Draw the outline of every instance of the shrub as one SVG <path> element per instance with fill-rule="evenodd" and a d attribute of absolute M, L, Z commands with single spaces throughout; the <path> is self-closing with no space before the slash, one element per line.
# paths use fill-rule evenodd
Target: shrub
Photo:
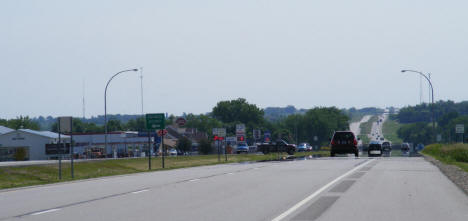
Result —
<path fill-rule="evenodd" d="M 212 152 L 211 143 L 208 139 L 204 138 L 199 141 L 199 153 L 202 154 L 208 154 Z"/>
<path fill-rule="evenodd" d="M 428 154 L 435 157 L 444 159 L 446 160 L 462 162 L 468 162 L 468 145 L 466 144 L 456 144 L 450 145 L 434 144 L 426 147 L 423 151 L 423 153 Z"/>

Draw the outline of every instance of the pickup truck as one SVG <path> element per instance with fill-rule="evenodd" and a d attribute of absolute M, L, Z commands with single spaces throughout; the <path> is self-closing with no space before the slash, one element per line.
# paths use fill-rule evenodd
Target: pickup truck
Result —
<path fill-rule="evenodd" d="M 285 152 L 289 154 L 289 155 L 293 155 L 296 151 L 296 149 L 295 145 L 289 144 L 286 141 L 282 140 L 278 140 L 278 141 L 271 143 L 266 143 L 262 144 L 257 147 L 257 151 L 264 153 L 262 154 L 267 154 L 271 152 Z"/>

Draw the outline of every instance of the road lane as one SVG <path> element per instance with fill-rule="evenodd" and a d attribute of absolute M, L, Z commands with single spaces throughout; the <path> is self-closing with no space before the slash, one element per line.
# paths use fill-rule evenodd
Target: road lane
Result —
<path fill-rule="evenodd" d="M 350 159 L 330 159 L 290 162 L 280 162 L 222 165 L 156 172 L 88 181 L 54 185 L 0 193 L 0 205 L 7 205 L 0 208 L 1 218 L 10 218 L 15 217 L 27 220 L 76 220 L 80 219 L 91 220 L 149 220 L 157 213 L 162 220 L 217 220 L 226 213 L 231 215 L 224 220 L 259 220 L 270 219 L 280 211 L 293 205 L 299 200 L 367 159 Z M 149 190 L 137 194 L 140 190 Z M 41 213 L 50 210 L 54 212 Z"/>
<path fill-rule="evenodd" d="M 352 175 L 342 182 L 343 186 L 348 181 L 348 188 L 341 191 L 330 191 L 322 195 L 322 197 L 291 216 L 286 220 L 316 220 L 320 221 L 349 220 L 370 221 L 379 220 L 409 220 L 413 221 L 442 220 L 468 220 L 468 197 L 449 180 L 433 165 L 421 158 L 381 158 L 376 160 L 375 164 Z M 328 204 L 324 201 L 328 197 L 335 197 L 334 201 Z M 326 209 L 316 210 L 325 205 Z"/>
<path fill-rule="evenodd" d="M 323 189 L 311 199 L 287 215 L 281 220 L 451 220 L 468 220 L 468 198 L 435 167 L 421 158 L 376 158 L 373 162 L 367 158 L 324 158 L 304 161 L 219 165 L 149 173 L 54 185 L 0 193 L 0 213 L 3 219 L 22 220 L 271 220 L 293 207 L 306 198 Z M 327 185 L 345 174 L 347 175 L 332 184 Z M 31 193 L 36 197 L 28 197 Z"/>

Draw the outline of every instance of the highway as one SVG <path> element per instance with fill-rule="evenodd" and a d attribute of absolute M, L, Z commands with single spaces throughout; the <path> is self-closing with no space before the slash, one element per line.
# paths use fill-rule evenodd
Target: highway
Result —
<path fill-rule="evenodd" d="M 413 220 L 468 220 L 468 197 L 440 172 L 438 168 L 421 158 L 369 158 L 339 157 L 291 161 L 216 165 L 111 177 L 3 191 L 0 192 L 0 220 L 177 220 L 348 220 Z"/>

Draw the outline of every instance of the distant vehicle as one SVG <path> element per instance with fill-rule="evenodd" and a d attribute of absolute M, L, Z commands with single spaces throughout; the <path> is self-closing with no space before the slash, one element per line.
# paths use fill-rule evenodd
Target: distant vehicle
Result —
<path fill-rule="evenodd" d="M 409 152 L 410 151 L 410 147 L 409 143 L 402 143 L 401 146 L 401 151 L 404 152 Z"/>
<path fill-rule="evenodd" d="M 388 152 L 390 152 L 392 150 L 391 143 L 387 141 L 386 141 L 382 143 L 382 147 L 383 151 Z"/>
<path fill-rule="evenodd" d="M 424 144 L 420 143 L 416 146 L 416 150 L 418 151 L 422 151 L 424 148 L 425 147 Z"/>
<path fill-rule="evenodd" d="M 177 150 L 175 149 L 170 149 L 169 151 L 169 155 L 172 156 L 177 156 Z"/>
<path fill-rule="evenodd" d="M 312 148 L 310 144 L 308 143 L 302 143 L 298 145 L 297 148 L 297 152 L 302 152 L 311 151 Z"/>
<path fill-rule="evenodd" d="M 334 134 L 330 144 L 331 147 L 330 152 L 331 157 L 335 157 L 336 154 L 341 154 L 354 153 L 355 157 L 359 157 L 359 153 L 358 146 L 357 148 L 359 137 L 357 140 L 353 132 L 349 131 L 336 131 Z"/>
<path fill-rule="evenodd" d="M 376 141 L 371 141 L 368 148 L 368 155 L 369 157 L 374 156 L 382 156 L 382 146 L 383 146 L 380 142 Z"/>
<path fill-rule="evenodd" d="M 276 142 L 270 143 L 266 143 L 259 145 L 257 151 L 259 151 L 265 154 L 267 154 L 271 152 L 285 152 L 289 154 L 289 155 L 293 155 L 296 151 L 296 149 L 295 145 L 291 144 L 288 144 L 286 141 L 282 140 L 277 140 Z"/>
<path fill-rule="evenodd" d="M 241 142 L 237 144 L 236 151 L 237 154 L 244 153 L 248 153 L 249 151 L 249 147 L 246 142 Z"/>

